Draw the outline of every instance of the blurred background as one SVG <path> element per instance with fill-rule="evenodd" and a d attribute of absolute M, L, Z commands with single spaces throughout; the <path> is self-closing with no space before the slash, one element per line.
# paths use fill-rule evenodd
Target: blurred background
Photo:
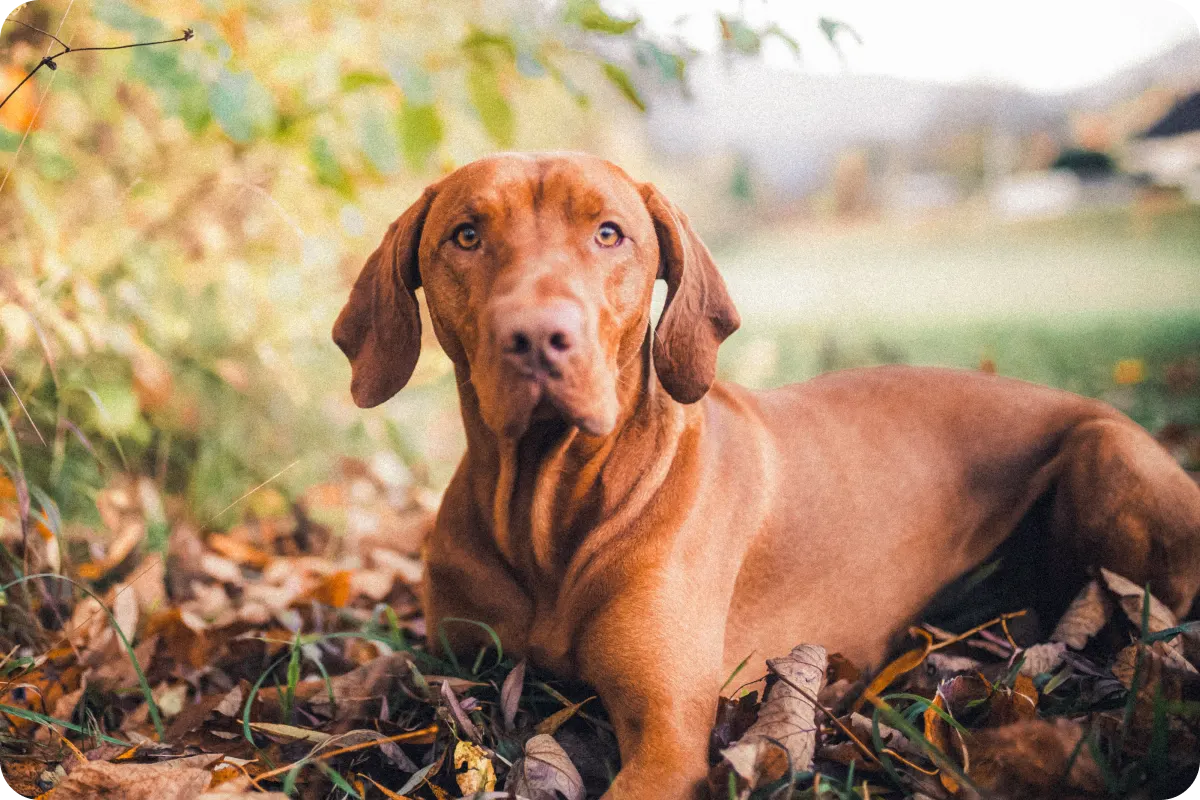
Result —
<path fill-rule="evenodd" d="M 688 212 L 720 263 L 745 323 L 720 354 L 723 377 L 763 388 L 848 366 L 901 362 L 983 369 L 1103 397 L 1152 430 L 1190 467 L 1200 458 L 1200 32 L 1184 10 L 1167 1 L 1007 4 L 647 0 L 511 0 L 496 2 L 36 0 L 12 16 L 73 46 L 117 46 L 196 33 L 191 41 L 113 51 L 70 53 L 21 87 L 0 110 L 0 401 L 4 416 L 1 540 L 20 539 L 19 509 L 32 507 L 48 542 L 65 526 L 97 520 L 96 494 L 119 476 L 135 476 L 149 525 L 144 548 L 164 548 L 165 517 L 186 516 L 217 529 L 303 501 L 306 512 L 377 530 L 386 516 L 353 513 L 354 475 L 369 474 L 374 487 L 433 504 L 463 447 L 449 364 L 430 337 L 411 386 L 379 410 L 361 411 L 349 401 L 349 368 L 329 335 L 354 276 L 391 221 L 438 175 L 497 149 L 578 149 L 598 154 L 657 184 Z M 40 32 L 9 21 L 0 34 L 0 88 L 5 95 L 58 44 Z"/>

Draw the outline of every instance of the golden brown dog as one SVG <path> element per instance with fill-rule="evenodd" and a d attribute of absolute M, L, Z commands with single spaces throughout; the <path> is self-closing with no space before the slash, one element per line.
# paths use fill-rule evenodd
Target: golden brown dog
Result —
<path fill-rule="evenodd" d="M 878 663 L 892 637 L 941 587 L 991 554 L 1038 501 L 1048 510 L 1044 535 L 1056 565 L 1111 566 L 1184 612 L 1200 587 L 1200 489 L 1147 434 L 1108 406 L 1070 394 L 989 375 L 936 369 L 884 368 L 849 371 L 762 393 L 714 382 L 717 348 L 740 321 L 708 251 L 679 210 L 650 184 L 640 184 L 608 162 L 590 156 L 505 154 L 470 163 L 434 184 L 394 222 L 363 270 L 334 329 L 334 339 L 352 362 L 352 397 L 363 408 L 383 403 L 406 384 L 419 354 L 420 318 L 415 291 L 423 286 L 435 334 L 456 368 L 468 448 L 446 494 L 427 548 L 426 614 L 431 631 L 447 616 L 485 621 L 499 633 L 506 651 L 595 686 L 614 723 L 624 765 L 605 798 L 686 798 L 699 794 L 719 686 L 741 660 L 754 653 L 754 669 L 800 642 L 820 643 L 860 663 Z M 452 625 L 452 646 L 471 649 L 487 642 L 475 626 Z M 669 289 L 661 320 L 651 329 L 651 288 L 661 278 Z"/>

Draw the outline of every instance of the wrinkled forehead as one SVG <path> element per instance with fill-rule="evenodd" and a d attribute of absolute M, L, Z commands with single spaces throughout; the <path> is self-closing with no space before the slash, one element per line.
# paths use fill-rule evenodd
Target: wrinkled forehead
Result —
<path fill-rule="evenodd" d="M 569 222 L 601 222 L 617 216 L 622 225 L 650 227 L 651 222 L 636 184 L 618 167 L 601 159 L 584 155 L 503 154 L 486 158 L 461 167 L 441 181 L 426 225 L 453 224 L 468 219 L 496 223 L 509 223 L 546 216 L 565 218 Z"/>

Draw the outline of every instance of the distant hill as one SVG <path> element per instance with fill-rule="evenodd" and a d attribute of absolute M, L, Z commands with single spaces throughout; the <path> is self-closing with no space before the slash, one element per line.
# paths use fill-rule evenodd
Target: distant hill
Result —
<path fill-rule="evenodd" d="M 1102 110 L 1155 86 L 1181 91 L 1200 86 L 1200 38 L 1187 40 L 1141 64 L 1123 70 L 1090 87 L 1062 94 L 1044 94 L 990 84 L 947 84 L 874 75 L 847 74 L 841 75 L 813 74 L 776 69 L 756 60 L 706 56 L 690 66 L 691 99 L 682 98 L 675 90 L 655 90 L 647 122 L 651 142 L 661 154 L 684 158 L 730 151 L 744 157 L 771 188 L 783 196 L 800 196 L 826 183 L 833 160 L 849 146 L 878 145 L 917 161 L 952 134 L 988 128 L 1000 135 L 1019 137 L 1042 130 L 1065 142 L 1071 110 Z"/>

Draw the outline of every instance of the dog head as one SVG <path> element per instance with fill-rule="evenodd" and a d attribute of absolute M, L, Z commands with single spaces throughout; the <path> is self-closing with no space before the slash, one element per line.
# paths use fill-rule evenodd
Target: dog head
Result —
<path fill-rule="evenodd" d="M 658 380 L 674 400 L 689 404 L 701 398 L 715 380 L 717 346 L 738 327 L 740 321 L 708 251 L 683 214 L 651 184 L 638 184 L 615 165 L 595 157 L 575 154 L 502 154 L 467 164 L 433 185 L 395 221 L 365 265 L 334 328 L 334 340 L 352 363 L 352 394 L 359 407 L 371 407 L 386 401 L 407 383 L 419 356 L 421 323 L 415 291 L 422 285 L 436 337 L 476 395 L 482 421 L 499 436 L 519 437 L 538 419 L 555 416 L 591 435 L 610 434 L 621 414 L 621 386 L 640 379 L 639 355 L 647 333 L 654 280 L 667 282 L 666 304 L 654 333 L 653 360 Z"/>

